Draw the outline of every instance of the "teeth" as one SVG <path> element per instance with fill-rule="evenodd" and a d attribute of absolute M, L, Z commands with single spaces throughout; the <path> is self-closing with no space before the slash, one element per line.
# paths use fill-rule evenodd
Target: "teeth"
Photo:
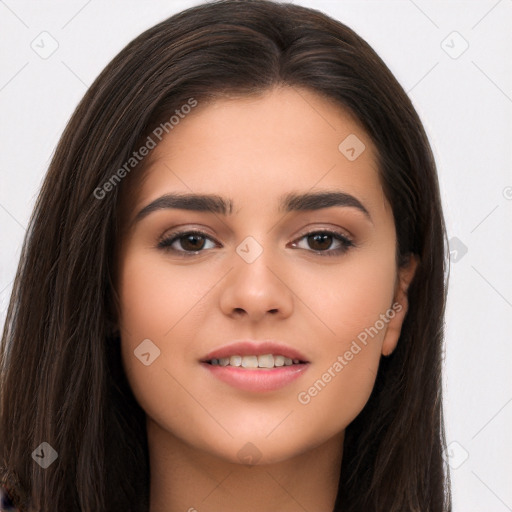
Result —
<path fill-rule="evenodd" d="M 234 355 L 236 356 L 231 356 L 229 359 L 229 364 L 232 366 L 241 366 L 242 362 L 242 357 L 240 356 Z"/>
<path fill-rule="evenodd" d="M 279 355 L 266 354 L 257 356 L 253 355 L 246 356 L 234 355 L 230 357 L 226 357 L 217 359 L 213 359 L 209 362 L 213 365 L 242 367 L 245 368 L 271 368 L 285 366 L 289 366 L 293 364 L 298 364 L 301 362 L 297 359 L 293 359 Z"/>
<path fill-rule="evenodd" d="M 267 355 L 259 355 L 257 359 L 258 361 L 258 367 L 263 368 L 273 368 L 274 366 L 274 356 L 270 354 L 265 354 Z"/>
<path fill-rule="evenodd" d="M 249 368 L 257 368 L 258 366 L 258 357 L 256 356 L 243 356 L 242 359 L 242 367 Z"/>
<path fill-rule="evenodd" d="M 277 367 L 283 366 L 284 364 L 285 359 L 284 356 L 278 355 L 276 356 L 274 356 L 274 365 Z"/>

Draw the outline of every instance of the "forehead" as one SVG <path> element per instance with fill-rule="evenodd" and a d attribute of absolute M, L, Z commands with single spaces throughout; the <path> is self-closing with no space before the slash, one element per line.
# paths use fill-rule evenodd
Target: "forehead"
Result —
<path fill-rule="evenodd" d="M 218 99 L 212 102 L 198 104 L 189 114 L 183 115 L 146 158 L 143 179 L 139 181 L 133 204 L 140 206 L 168 190 L 176 190 L 188 193 L 220 193 L 233 198 L 235 212 L 243 203 L 258 201 L 262 205 L 273 197 L 277 211 L 277 198 L 289 190 L 340 187 L 346 192 L 357 194 L 370 203 L 384 201 L 379 176 L 375 147 L 359 121 L 340 105 L 309 90 L 295 87 L 279 87 L 259 95 Z"/>

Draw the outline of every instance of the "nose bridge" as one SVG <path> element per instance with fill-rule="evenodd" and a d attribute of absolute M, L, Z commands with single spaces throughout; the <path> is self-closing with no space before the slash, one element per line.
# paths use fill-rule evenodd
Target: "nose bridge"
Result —
<path fill-rule="evenodd" d="M 275 266 L 275 250 L 271 246 L 270 237 L 258 236 L 259 240 L 250 235 L 243 239 L 238 245 L 235 250 L 238 257 L 234 262 L 235 267 L 234 271 L 239 286 L 249 285 L 255 294 L 260 295 L 264 295 L 269 292 L 268 287 L 273 288 L 277 284 L 273 282 L 276 278 L 271 269 Z"/>
<path fill-rule="evenodd" d="M 261 255 L 265 252 L 268 254 L 262 259 L 266 260 L 268 257 L 270 247 L 269 246 L 269 237 L 266 237 L 264 241 L 261 243 L 253 236 L 249 235 L 240 242 L 236 248 L 236 252 L 241 259 L 248 265 L 252 264 L 259 259 L 261 260 Z M 264 247 L 262 243 L 266 244 L 264 249 Z"/>
<path fill-rule="evenodd" d="M 286 280 L 280 273 L 279 269 L 285 268 L 276 260 L 277 256 L 276 251 L 270 245 L 270 237 L 265 237 L 262 243 L 253 236 L 247 236 L 236 247 L 233 262 L 234 267 L 228 278 L 222 294 L 221 306 L 225 314 L 240 313 L 244 312 L 250 316 L 259 317 L 269 312 L 285 315 L 290 314 L 293 305 L 291 292 L 285 284 Z"/>

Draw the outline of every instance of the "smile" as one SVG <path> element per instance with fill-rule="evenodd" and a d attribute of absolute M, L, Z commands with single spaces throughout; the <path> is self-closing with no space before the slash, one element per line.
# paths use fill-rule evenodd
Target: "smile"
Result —
<path fill-rule="evenodd" d="M 254 369 L 259 368 L 276 368 L 286 366 L 290 366 L 305 363 L 297 359 L 292 359 L 281 355 L 265 354 L 263 355 L 247 355 L 243 356 L 237 355 L 233 355 L 229 357 L 224 357 L 207 361 L 210 365 L 218 365 L 224 367 L 237 367 Z"/>
<path fill-rule="evenodd" d="M 216 359 L 209 361 L 201 361 L 201 365 L 211 376 L 232 387 L 245 391 L 256 393 L 275 391 L 283 388 L 304 374 L 310 366 L 310 363 L 297 360 L 292 360 L 283 356 L 267 354 L 263 356 L 239 356 L 235 355 L 228 358 L 222 358 L 222 364 Z M 230 365 L 232 357 L 235 364 Z"/>

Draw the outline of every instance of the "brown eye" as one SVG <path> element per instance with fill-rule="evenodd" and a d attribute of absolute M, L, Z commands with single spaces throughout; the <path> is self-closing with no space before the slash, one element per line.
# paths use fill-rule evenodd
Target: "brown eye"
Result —
<path fill-rule="evenodd" d="M 202 249 L 205 244 L 205 240 L 201 235 L 193 234 L 188 234 L 183 237 L 179 238 L 182 248 L 188 251 L 196 251 Z"/>
<path fill-rule="evenodd" d="M 307 239 L 309 244 L 312 249 L 322 251 L 328 249 L 332 245 L 333 235 L 325 233 L 320 234 L 308 235 Z"/>
<path fill-rule="evenodd" d="M 184 254 L 190 253 L 201 252 L 205 247 L 207 241 L 212 239 L 205 234 L 199 231 L 189 231 L 185 232 L 181 232 L 173 233 L 159 242 L 157 246 L 159 248 L 167 251 L 171 251 Z"/>
<path fill-rule="evenodd" d="M 300 247 L 299 243 L 294 243 L 293 245 L 302 249 L 311 249 L 319 255 L 324 256 L 334 256 L 343 254 L 355 245 L 349 238 L 342 234 L 334 231 L 326 230 L 321 230 L 308 233 L 302 236 L 299 240 L 306 239 L 306 243 L 307 247 Z M 332 249 L 331 247 L 334 242 L 339 247 Z"/>

